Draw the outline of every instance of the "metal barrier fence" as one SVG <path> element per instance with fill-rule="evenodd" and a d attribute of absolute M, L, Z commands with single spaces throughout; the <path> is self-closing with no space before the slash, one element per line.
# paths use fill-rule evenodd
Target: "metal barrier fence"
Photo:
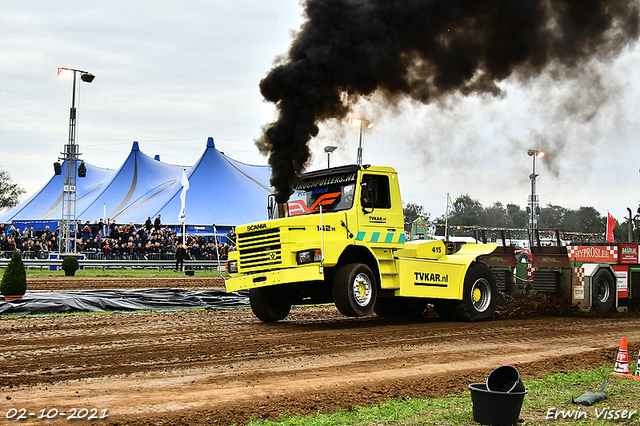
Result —
<path fill-rule="evenodd" d="M 175 253 L 152 253 L 140 254 L 136 253 L 130 254 L 117 254 L 101 252 L 83 252 L 81 253 L 86 259 L 95 260 L 166 260 L 175 261 Z"/>
<path fill-rule="evenodd" d="M 83 251 L 77 255 L 86 259 L 97 260 L 168 260 L 175 261 L 175 253 L 168 252 L 158 253 L 149 253 L 141 254 L 137 253 L 129 254 L 119 254 L 108 252 L 103 252 Z M 60 255 L 56 252 L 42 251 L 37 252 L 31 251 L 21 251 L 21 256 L 23 260 L 28 259 L 48 259 L 53 256 L 56 257 Z M 215 253 L 211 254 L 207 253 L 200 256 L 200 260 L 211 260 L 218 261 Z M 13 251 L 0 251 L 0 259 L 11 259 Z M 225 262 L 227 255 L 221 256 L 221 262 Z"/>
<path fill-rule="evenodd" d="M 51 252 L 45 251 L 35 252 L 33 251 L 21 251 L 21 255 L 23 259 L 48 259 Z M 0 251 L 0 259 L 11 259 L 13 251 L 9 250 L 7 251 Z"/>
<path fill-rule="evenodd" d="M 152 259 L 146 260 L 118 259 L 114 260 L 104 259 L 94 259 L 78 258 L 79 268 L 114 269 L 124 269 L 128 268 L 135 269 L 173 269 L 175 266 L 175 260 Z M 61 270 L 62 259 L 22 259 L 26 268 L 34 268 L 56 270 Z M 212 270 L 218 270 L 219 265 L 217 260 L 184 260 L 184 270 L 195 270 L 199 269 Z M 6 267 L 10 260 L 5 258 L 0 258 L 0 268 Z M 226 271 L 224 261 L 220 260 L 220 272 Z"/>

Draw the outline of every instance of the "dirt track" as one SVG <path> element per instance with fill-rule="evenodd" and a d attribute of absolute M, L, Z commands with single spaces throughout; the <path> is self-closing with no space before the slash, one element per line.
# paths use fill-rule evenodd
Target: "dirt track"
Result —
<path fill-rule="evenodd" d="M 434 317 L 412 322 L 387 320 L 373 316 L 357 319 L 344 318 L 332 307 L 295 308 L 283 323 L 262 324 L 246 309 L 92 315 L 62 317 L 18 318 L 0 317 L 2 348 L 0 360 L 0 423 L 10 408 L 25 408 L 39 416 L 41 409 L 54 407 L 60 411 L 86 408 L 107 409 L 110 417 L 95 424 L 244 424 L 253 414 L 258 418 L 275 418 L 281 414 L 328 412 L 403 396 L 429 397 L 463 392 L 469 383 L 482 381 L 493 368 L 506 364 L 516 365 L 525 379 L 550 373 L 613 364 L 621 336 L 627 336 L 632 353 L 640 346 L 640 317 L 627 315 L 604 318 L 560 318 L 498 319 L 483 323 L 445 323 Z M 159 282 L 112 280 L 98 284 L 76 279 L 45 284 L 51 288 L 92 288 L 93 284 L 106 288 L 160 287 Z M 207 286 L 187 279 L 173 281 L 173 287 L 201 288 Z M 42 424 L 32 416 L 24 424 Z M 60 415 L 55 423 L 68 424 Z M 209 279 L 207 284 L 216 286 L 220 283 Z M 38 288 L 38 283 L 32 283 L 30 289 Z"/>

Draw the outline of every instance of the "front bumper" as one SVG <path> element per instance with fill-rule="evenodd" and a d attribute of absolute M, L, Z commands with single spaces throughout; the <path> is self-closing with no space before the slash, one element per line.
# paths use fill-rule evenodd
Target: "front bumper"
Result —
<path fill-rule="evenodd" d="M 235 277 L 225 281 L 226 292 L 231 292 L 248 289 L 290 283 L 316 281 L 320 281 L 324 280 L 324 275 L 319 264 L 316 263 L 299 267 L 284 269 Z"/>

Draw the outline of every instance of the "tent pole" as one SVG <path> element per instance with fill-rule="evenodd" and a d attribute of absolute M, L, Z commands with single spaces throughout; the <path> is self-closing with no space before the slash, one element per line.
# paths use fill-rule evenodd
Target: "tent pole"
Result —
<path fill-rule="evenodd" d="M 214 234 L 214 238 L 216 249 L 216 255 L 217 259 L 219 276 L 224 280 L 224 278 L 222 276 L 221 270 L 220 257 L 218 244 L 217 235 L 217 230 L 215 224 L 213 224 Z"/>
<path fill-rule="evenodd" d="M 182 221 L 182 245 L 181 247 L 185 249 L 185 258 L 186 256 L 186 246 L 185 248 L 186 242 L 186 232 L 185 221 Z M 182 271 L 186 270 L 185 269 L 184 266 L 184 262 L 182 266 Z"/>

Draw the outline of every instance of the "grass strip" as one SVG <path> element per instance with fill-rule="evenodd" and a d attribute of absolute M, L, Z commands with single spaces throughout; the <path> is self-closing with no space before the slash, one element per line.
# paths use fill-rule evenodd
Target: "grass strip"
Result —
<path fill-rule="evenodd" d="M 605 366 L 592 371 L 580 371 L 545 375 L 543 378 L 523 381 L 528 392 L 522 406 L 519 425 L 566 425 L 573 424 L 601 426 L 608 425 L 640 425 L 640 380 L 620 378 L 612 375 L 613 366 Z M 416 426 L 421 425 L 467 426 L 478 425 L 473 420 L 473 412 L 470 392 L 466 391 L 459 395 L 450 395 L 435 399 L 408 398 L 400 400 L 391 400 L 368 407 L 357 407 L 352 410 L 342 410 L 333 414 L 319 414 L 310 417 L 285 415 L 276 421 L 252 420 L 247 426 L 336 426 L 341 425 L 364 426 Z M 576 398 L 586 392 L 597 392 L 603 380 L 608 382 L 605 392 L 608 397 L 592 406 L 585 406 L 572 403 L 572 398 Z M 631 370 L 636 371 L 633 364 Z"/>

